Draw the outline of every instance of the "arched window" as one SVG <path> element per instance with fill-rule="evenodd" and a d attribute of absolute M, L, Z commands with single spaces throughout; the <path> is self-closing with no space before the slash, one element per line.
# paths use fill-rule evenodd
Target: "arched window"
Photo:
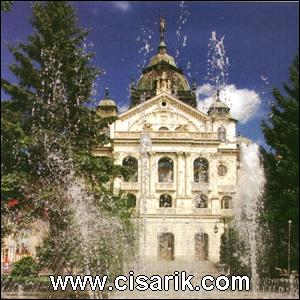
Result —
<path fill-rule="evenodd" d="M 208 206 L 208 197 L 206 195 L 202 194 L 198 194 L 197 196 L 196 194 L 195 201 L 195 207 L 198 208 L 207 208 Z"/>
<path fill-rule="evenodd" d="M 197 233 L 195 236 L 195 257 L 196 261 L 199 261 L 208 260 L 208 234 L 206 233 Z"/>
<path fill-rule="evenodd" d="M 218 174 L 219 176 L 223 176 L 226 175 L 227 171 L 227 169 L 225 165 L 221 164 L 218 166 Z"/>
<path fill-rule="evenodd" d="M 168 233 L 163 233 L 159 235 L 159 243 L 158 247 L 159 253 L 159 257 L 164 260 L 174 260 L 174 234 L 170 233 L 166 232 Z"/>
<path fill-rule="evenodd" d="M 194 160 L 194 182 L 208 182 L 208 172 L 209 164 L 207 159 L 203 158 L 198 158 Z"/>
<path fill-rule="evenodd" d="M 159 201 L 160 199 L 159 206 L 162 207 L 172 207 L 172 198 L 171 196 L 167 194 L 163 194 L 162 196 L 161 194 Z"/>
<path fill-rule="evenodd" d="M 168 131 L 170 130 L 166 127 L 161 127 L 160 126 L 159 131 Z"/>
<path fill-rule="evenodd" d="M 222 126 L 218 128 L 218 139 L 222 141 L 223 142 L 227 141 L 226 140 L 226 131 L 224 127 Z"/>
<path fill-rule="evenodd" d="M 134 194 L 128 193 L 127 196 L 127 206 L 131 208 L 137 207 L 136 206 L 136 196 Z"/>
<path fill-rule="evenodd" d="M 123 159 L 122 165 L 129 168 L 130 172 L 130 174 L 129 175 L 124 177 L 124 181 L 127 182 L 137 182 L 138 180 L 138 163 L 137 159 L 131 156 L 128 156 Z"/>
<path fill-rule="evenodd" d="M 221 209 L 228 209 L 232 208 L 232 197 L 228 196 L 224 196 L 221 200 Z"/>
<path fill-rule="evenodd" d="M 158 162 L 158 176 L 159 182 L 173 182 L 173 161 L 172 159 L 167 157 L 162 157 Z"/>

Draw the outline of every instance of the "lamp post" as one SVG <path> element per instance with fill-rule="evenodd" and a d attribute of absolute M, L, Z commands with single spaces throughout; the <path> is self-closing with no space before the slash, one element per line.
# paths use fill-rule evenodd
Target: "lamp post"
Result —
<path fill-rule="evenodd" d="M 292 220 L 288 220 L 288 275 L 290 278 L 290 254 L 291 246 L 290 248 L 291 236 L 291 228 Z"/>

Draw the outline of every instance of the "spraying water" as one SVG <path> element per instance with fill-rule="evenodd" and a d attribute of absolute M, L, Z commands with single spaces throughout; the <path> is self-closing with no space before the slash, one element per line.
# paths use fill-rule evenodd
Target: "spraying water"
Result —
<path fill-rule="evenodd" d="M 119 255 L 116 244 L 125 238 L 121 233 L 122 225 L 117 218 L 113 218 L 106 216 L 95 207 L 95 199 L 88 193 L 84 182 L 74 174 L 72 166 L 58 155 L 50 152 L 48 159 L 57 163 L 53 170 L 54 178 L 60 180 L 64 177 L 62 188 L 69 199 L 69 208 L 73 215 L 72 231 L 68 232 L 76 235 L 80 242 L 77 246 L 83 254 L 83 274 L 92 274 L 103 269 L 107 275 L 108 269 L 103 268 L 101 260 L 97 258 L 103 249 L 99 243 L 100 239 L 107 246 L 113 246 L 115 256 Z M 248 249 L 245 259 L 251 263 L 252 287 L 256 292 L 258 283 L 257 261 L 258 241 L 258 219 L 261 206 L 261 198 L 265 181 L 264 172 L 260 160 L 258 145 L 245 141 L 240 143 L 240 166 L 237 200 L 234 205 L 235 217 L 235 225 L 247 245 Z M 229 61 L 226 55 L 224 44 L 224 35 L 219 41 L 215 32 L 213 32 L 209 43 L 209 53 L 207 78 L 216 90 L 220 90 L 227 82 Z M 143 216 L 140 230 L 144 232 L 143 236 L 144 242 L 142 247 L 146 247 L 146 228 L 145 215 L 147 211 L 147 205 L 146 200 L 149 195 L 149 152 L 151 152 L 151 136 L 142 130 L 139 150 L 141 161 L 141 183 L 140 206 Z M 143 43 L 139 53 L 142 57 L 142 61 L 138 68 L 144 68 L 147 56 L 152 50 L 150 43 L 152 32 L 144 30 L 142 38 L 137 39 Z M 60 81 L 58 72 L 53 89 L 53 94 L 64 94 Z M 183 47 L 186 47 L 187 37 L 183 36 Z M 186 22 L 186 18 L 181 18 L 182 25 Z M 49 97 L 48 103 L 50 106 L 52 101 Z M 181 37 L 180 30 L 176 34 Z M 144 122 L 145 116 L 141 115 Z M 110 240 L 114 235 L 114 241 Z M 141 261 L 138 265 L 144 265 Z M 95 296 L 91 292 L 90 297 Z M 185 292 L 184 296 L 189 296 Z"/>
<path fill-rule="evenodd" d="M 257 265 L 259 248 L 261 245 L 260 241 L 261 239 L 259 224 L 259 217 L 262 210 L 262 197 L 265 181 L 264 171 L 260 159 L 259 146 L 249 140 L 241 139 L 240 144 L 240 166 L 238 176 L 238 183 L 236 200 L 234 204 L 234 215 L 233 226 L 238 233 L 238 235 L 245 245 L 246 249 L 243 257 L 240 258 L 244 265 L 249 266 L 251 270 L 252 291 L 256 291 L 258 287 L 258 274 Z M 226 99 L 226 86 L 228 82 L 228 75 L 229 59 L 226 53 L 226 49 L 224 45 L 224 35 L 218 40 L 217 33 L 213 31 L 209 40 L 208 47 L 207 75 L 206 79 L 215 92 L 222 90 L 223 95 Z"/>
<path fill-rule="evenodd" d="M 237 200 L 234 206 L 235 227 L 245 242 L 248 249 L 246 256 L 251 268 L 252 291 L 256 292 L 258 285 L 258 273 L 257 269 L 258 247 L 258 226 L 259 228 L 258 220 L 260 212 L 262 208 L 262 196 L 264 189 L 265 180 L 264 171 L 260 159 L 259 146 L 254 143 L 242 141 L 240 145 L 240 166 Z"/>
<path fill-rule="evenodd" d="M 218 41 L 217 34 L 214 30 L 209 40 L 208 47 L 209 51 L 208 52 L 207 69 L 208 69 L 207 73 L 206 80 L 213 85 L 214 89 L 220 91 L 226 84 L 228 79 L 228 75 L 229 59 L 226 54 L 226 50 L 224 44 L 224 40 L 225 36 L 222 36 Z"/>

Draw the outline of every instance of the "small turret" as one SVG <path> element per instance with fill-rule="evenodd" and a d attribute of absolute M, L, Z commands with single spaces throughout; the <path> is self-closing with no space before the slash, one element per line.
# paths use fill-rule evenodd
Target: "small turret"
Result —
<path fill-rule="evenodd" d="M 211 105 L 207 113 L 210 116 L 227 117 L 231 117 L 230 114 L 230 108 L 225 103 L 220 100 L 219 95 L 219 91 L 217 91 L 217 98 Z"/>
<path fill-rule="evenodd" d="M 118 110 L 117 111 L 117 106 L 114 101 L 109 96 L 109 90 L 107 87 L 105 90 L 105 98 L 100 101 L 98 106 L 97 109 L 97 113 L 102 117 L 112 117 L 117 116 Z"/>

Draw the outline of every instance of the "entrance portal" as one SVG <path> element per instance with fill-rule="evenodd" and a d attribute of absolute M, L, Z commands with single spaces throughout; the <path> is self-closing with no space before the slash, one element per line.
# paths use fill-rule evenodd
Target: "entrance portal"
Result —
<path fill-rule="evenodd" d="M 162 233 L 159 237 L 159 257 L 164 260 L 174 260 L 174 235 L 171 233 Z"/>
<path fill-rule="evenodd" d="M 195 236 L 195 257 L 196 261 L 199 261 L 208 260 L 208 234 L 204 233 L 197 233 Z"/>

